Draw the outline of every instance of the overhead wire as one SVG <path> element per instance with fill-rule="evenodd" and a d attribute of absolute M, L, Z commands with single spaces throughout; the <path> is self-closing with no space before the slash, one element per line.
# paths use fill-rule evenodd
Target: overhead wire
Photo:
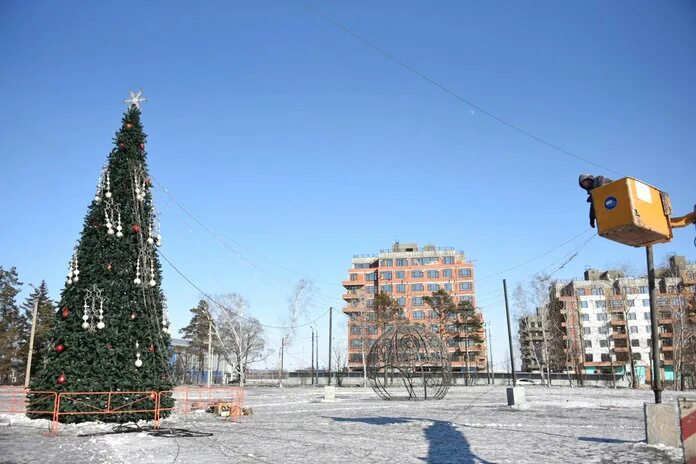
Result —
<path fill-rule="evenodd" d="M 365 45 L 371 48 L 409 72 L 415 75 L 472 108 L 507 127 L 549 148 L 565 155 L 594 166 L 624 177 L 621 173 L 564 148 L 512 123 L 500 116 L 484 108 L 470 100 L 464 97 L 400 59 L 355 32 L 336 20 L 332 17 L 316 9 L 303 0 L 297 0 L 295 1 L 306 9 L 354 38 Z"/>

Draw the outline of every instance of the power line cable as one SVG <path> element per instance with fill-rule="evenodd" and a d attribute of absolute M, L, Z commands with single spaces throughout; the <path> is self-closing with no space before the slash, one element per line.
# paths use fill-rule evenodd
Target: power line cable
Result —
<path fill-rule="evenodd" d="M 449 88 L 391 54 L 382 48 L 364 38 L 330 16 L 317 10 L 302 0 L 295 0 L 303 7 L 314 14 L 325 20 L 367 46 L 378 52 L 388 59 L 395 63 L 463 103 L 498 122 L 519 133 L 558 152 L 586 163 L 624 177 L 621 173 L 568 150 L 528 131 L 485 109 L 468 99 L 463 97 Z"/>

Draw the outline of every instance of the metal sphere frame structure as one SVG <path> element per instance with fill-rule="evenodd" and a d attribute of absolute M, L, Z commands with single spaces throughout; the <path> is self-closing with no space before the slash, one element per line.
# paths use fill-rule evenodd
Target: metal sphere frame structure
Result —
<path fill-rule="evenodd" d="M 384 332 L 370 349 L 367 360 L 367 376 L 371 387 L 382 398 L 388 400 L 421 400 L 444 399 L 451 385 L 452 375 L 451 363 L 446 345 L 440 337 L 426 330 L 423 325 L 412 325 L 398 325 Z"/>

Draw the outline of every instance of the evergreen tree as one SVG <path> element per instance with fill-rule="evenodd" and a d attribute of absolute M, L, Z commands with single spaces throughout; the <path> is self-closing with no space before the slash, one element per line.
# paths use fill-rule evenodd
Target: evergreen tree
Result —
<path fill-rule="evenodd" d="M 52 327 L 55 310 L 55 304 L 49 297 L 46 282 L 42 280 L 41 284 L 28 296 L 22 306 L 26 320 L 31 322 L 33 318 L 33 314 L 35 306 L 38 302 L 36 323 L 34 331 L 34 338 L 31 373 L 32 378 L 38 370 L 38 366 L 42 364 L 42 357 L 50 344 L 50 332 Z"/>
<path fill-rule="evenodd" d="M 211 315 L 209 309 L 208 302 L 204 300 L 200 300 L 197 306 L 190 310 L 193 315 L 188 325 L 180 330 L 184 339 L 190 342 L 188 351 L 196 357 L 198 364 L 196 383 L 200 383 L 200 377 L 204 367 L 205 356 L 208 350 L 209 326 L 211 319 Z"/>
<path fill-rule="evenodd" d="M 482 336 L 483 330 L 483 323 L 481 314 L 476 309 L 470 301 L 460 301 L 457 306 L 457 319 L 456 326 L 458 330 L 457 337 L 464 340 L 466 369 L 467 373 L 466 380 L 468 386 L 470 382 L 470 363 L 469 346 L 479 346 L 484 340 Z"/>
<path fill-rule="evenodd" d="M 30 389 L 37 391 L 75 392 L 162 391 L 172 390 L 169 361 L 170 336 L 164 308 L 164 298 L 161 288 L 161 270 L 156 248 L 160 241 L 150 187 L 145 148 L 146 139 L 140 119 L 140 94 L 131 93 L 130 104 L 122 119 L 122 126 L 116 134 L 113 147 L 101 175 L 96 194 L 88 209 L 81 235 L 70 262 L 67 282 L 62 292 L 50 336 L 52 341 L 44 356 L 46 360 L 33 379 Z M 59 418 L 64 422 L 79 422 L 92 420 L 127 421 L 152 418 L 152 414 L 132 413 L 125 415 L 64 415 Z M 61 403 L 61 411 L 89 411 L 106 405 L 106 395 L 86 395 L 78 400 Z M 149 394 L 143 397 L 115 395 L 111 402 L 112 409 L 137 400 L 137 409 L 153 409 L 154 403 Z M 171 407 L 174 399 L 163 395 L 161 407 Z M 32 406 L 39 408 L 38 398 L 31 398 Z"/>
<path fill-rule="evenodd" d="M 0 265 L 0 384 L 17 384 L 23 381 L 25 368 L 29 329 L 29 325 L 25 317 L 20 312 L 16 302 L 16 296 L 20 291 L 22 283 L 18 281 L 18 276 L 15 266 L 6 271 Z"/>
<path fill-rule="evenodd" d="M 375 322 L 377 327 L 383 332 L 393 323 L 402 322 L 404 318 L 403 310 L 396 300 L 388 294 L 380 292 L 376 294 L 373 303 L 373 309 L 375 316 Z"/>

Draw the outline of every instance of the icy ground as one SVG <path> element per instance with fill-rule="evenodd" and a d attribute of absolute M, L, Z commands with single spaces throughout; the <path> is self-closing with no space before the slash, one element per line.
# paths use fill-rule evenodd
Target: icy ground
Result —
<path fill-rule="evenodd" d="M 46 422 L 17 417 L 0 417 L 0 463 L 214 463 L 223 462 L 246 463 L 431 463 L 681 463 L 680 449 L 648 446 L 645 442 L 643 420 L 643 402 L 653 400 L 652 391 L 525 386 L 529 407 L 522 411 L 506 407 L 505 386 L 453 387 L 444 400 L 428 402 L 388 402 L 378 399 L 372 391 L 359 388 L 337 389 L 336 402 L 323 402 L 323 390 L 308 388 L 247 388 L 245 405 L 253 408 L 253 416 L 241 418 L 238 424 L 207 414 L 178 415 L 163 421 L 163 427 L 183 427 L 198 431 L 215 433 L 210 437 L 166 438 L 149 436 L 143 432 L 85 437 L 77 435 L 110 431 L 113 425 L 97 424 L 61 425 L 59 436 L 45 436 Z M 676 392 L 664 392 L 664 401 L 675 401 Z M 694 392 L 680 395 L 694 397 Z"/>

